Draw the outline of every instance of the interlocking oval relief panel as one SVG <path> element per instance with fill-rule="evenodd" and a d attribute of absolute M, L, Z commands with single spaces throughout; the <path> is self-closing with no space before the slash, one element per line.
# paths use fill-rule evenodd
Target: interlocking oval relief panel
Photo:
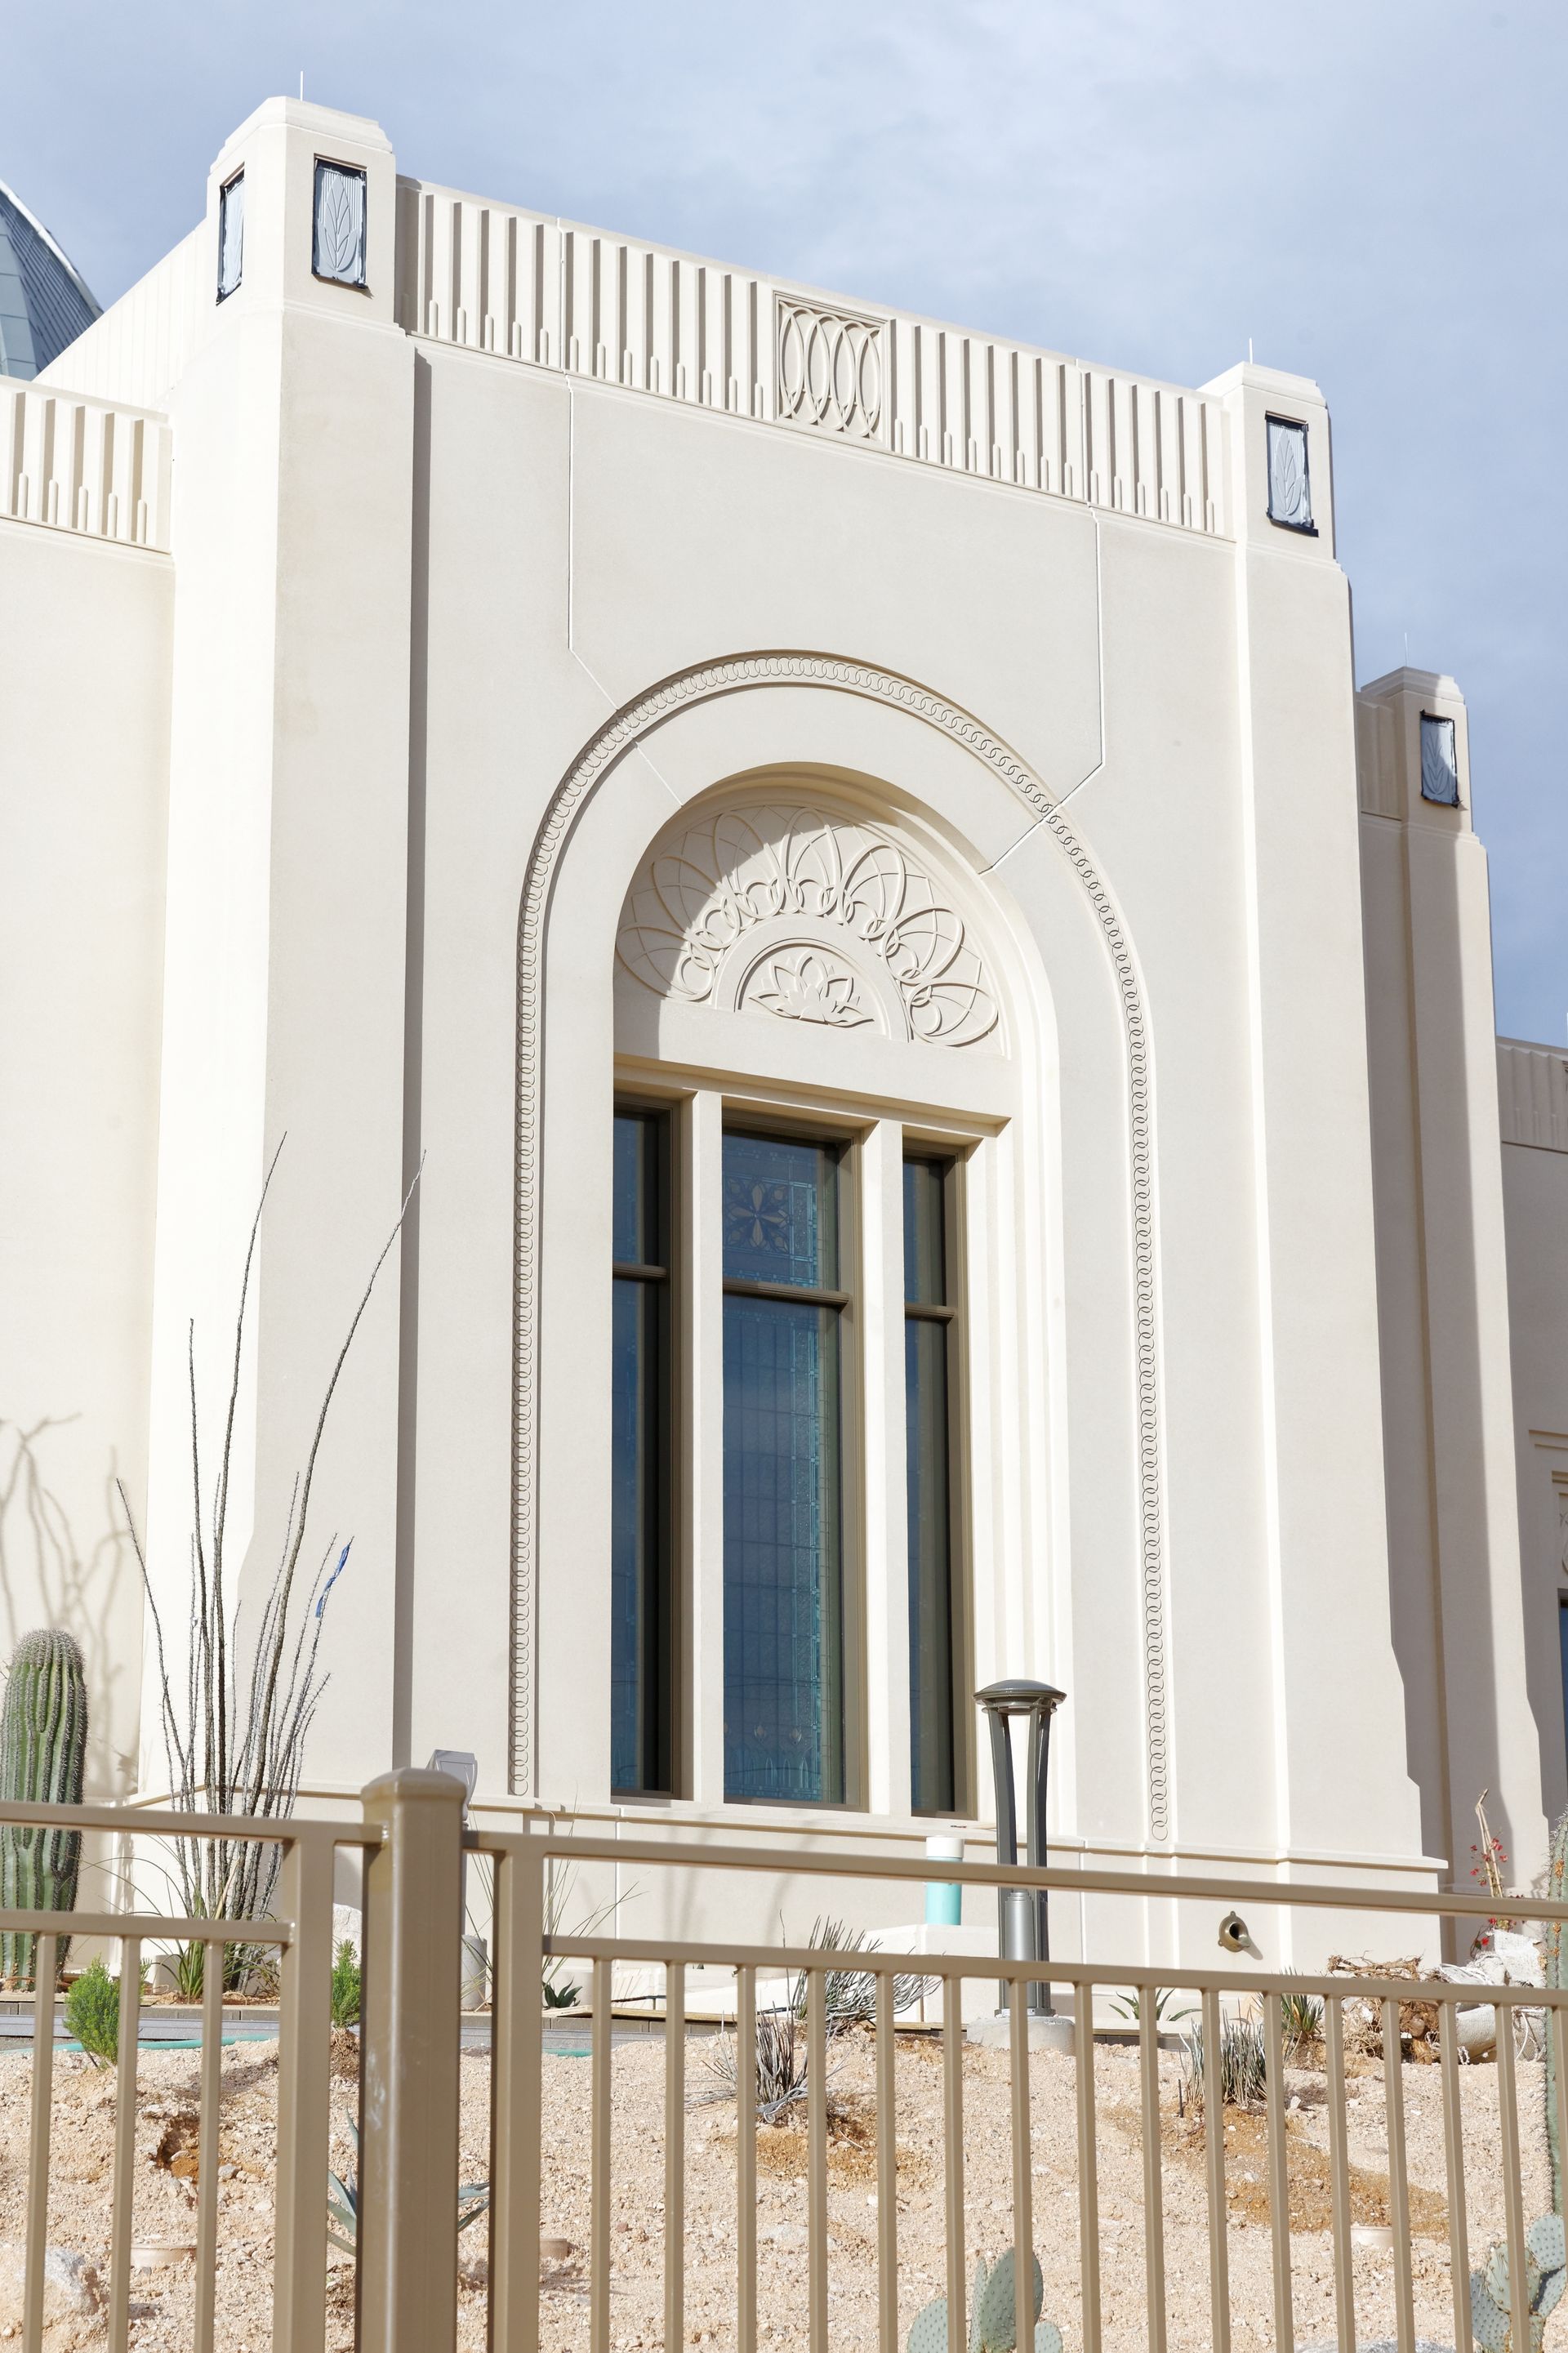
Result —
<path fill-rule="evenodd" d="M 942 1047 L 996 1047 L 1000 1010 L 988 975 L 949 898 L 904 847 L 879 828 L 805 806 L 747 806 L 721 810 L 662 838 L 645 860 L 627 892 L 617 937 L 618 960 L 644 987 L 689 1003 L 837 1029 L 877 1028 L 895 1037 Z"/>

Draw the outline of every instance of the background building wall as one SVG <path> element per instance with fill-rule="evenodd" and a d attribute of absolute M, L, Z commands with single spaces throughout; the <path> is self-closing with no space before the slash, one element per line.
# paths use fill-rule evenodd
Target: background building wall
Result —
<path fill-rule="evenodd" d="M 1411 1767 L 1421 1788 L 1426 1841 L 1467 1878 L 1480 1795 L 1515 1869 L 1527 1881 L 1545 1854 L 1537 1729 L 1524 1700 L 1527 1627 L 1521 1606 L 1508 1284 L 1485 853 L 1472 829 L 1464 702 L 1452 679 L 1403 670 L 1363 691 L 1358 702 L 1363 878 L 1391 1569 Z M 1421 714 L 1455 721 L 1461 805 L 1450 807 L 1421 797 Z"/>
<path fill-rule="evenodd" d="M 1568 1059 L 1560 1049 L 1500 1039 L 1497 1047 L 1502 1145 L 1501 1154 L 1512 1363 L 1513 1430 L 1517 1467 L 1521 1576 L 1529 1696 L 1539 1737 L 1542 1802 L 1553 1820 L 1568 1807 L 1568 1759 L 1563 1747 L 1568 1700 L 1562 1637 L 1563 1604 L 1568 1598 Z"/>

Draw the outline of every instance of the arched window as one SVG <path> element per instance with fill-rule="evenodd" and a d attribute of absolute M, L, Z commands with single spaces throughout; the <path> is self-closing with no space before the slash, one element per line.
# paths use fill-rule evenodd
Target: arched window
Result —
<path fill-rule="evenodd" d="M 969 1808 L 974 1165 L 1013 1117 L 1016 1082 L 997 975 L 975 934 L 979 886 L 912 820 L 869 813 L 808 779 L 773 780 L 681 816 L 644 857 L 627 893 L 617 934 L 612 1522 L 612 1772 L 619 1794 L 687 1793 L 697 1718 L 710 1727 L 725 1801 L 865 1805 L 880 1774 L 916 1813 L 963 1813 Z M 873 1722 L 898 1725 L 896 1763 L 876 1755 Z M 897 1704 L 875 1684 L 896 1660 Z"/>

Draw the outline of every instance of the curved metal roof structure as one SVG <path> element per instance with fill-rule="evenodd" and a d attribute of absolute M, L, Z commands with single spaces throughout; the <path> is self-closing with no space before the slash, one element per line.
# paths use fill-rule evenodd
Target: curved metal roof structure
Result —
<path fill-rule="evenodd" d="M 55 239 L 9 187 L 0 181 L 0 375 L 32 379 L 100 314 L 100 305 Z"/>

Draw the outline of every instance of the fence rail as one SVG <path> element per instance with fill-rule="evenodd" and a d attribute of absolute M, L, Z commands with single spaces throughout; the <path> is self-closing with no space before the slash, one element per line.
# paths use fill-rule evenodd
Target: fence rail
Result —
<path fill-rule="evenodd" d="M 691 1889 L 759 1870 L 797 1883 L 923 1882 L 925 1861 L 463 1830 L 461 1786 L 437 1774 L 396 1773 L 368 1788 L 362 1821 L 295 1822 L 113 1809 L 0 1806 L 0 1831 L 64 1827 L 112 1833 L 142 1852 L 201 1838 L 264 1841 L 283 1848 L 276 1918 L 262 1921 L 132 1910 L 0 1912 L 0 1932 L 36 1937 L 21 2353 L 43 2353 L 51 2207 L 81 2233 L 50 2172 L 58 2072 L 54 1989 L 60 1937 L 106 1939 L 121 1956 L 104 2324 L 112 2353 L 132 2342 L 143 1958 L 157 1947 L 198 1944 L 205 1957 L 194 2089 L 196 2157 L 188 2340 L 202 2353 L 236 2339 L 220 2309 L 228 2222 L 219 2158 L 225 2101 L 223 1954 L 238 1945 L 277 1955 L 279 2029 L 271 2280 L 272 2343 L 288 2353 L 338 2353 L 352 2325 L 363 2353 L 448 2353 L 482 2341 L 500 2353 L 708 2341 L 752 2353 L 785 2343 L 898 2353 L 929 2268 L 945 2289 L 949 2353 L 968 2345 L 968 2270 L 978 2250 L 1044 2256 L 1046 2309 L 1071 2352 L 1201 2341 L 1290 2348 L 1316 2325 L 1349 2353 L 1382 2331 L 1405 2353 L 1437 2328 L 1469 2353 L 1472 2262 L 1500 2248 L 1510 2344 L 1530 2346 L 1547 2234 L 1530 2222 L 1561 2196 L 1546 2174 L 1548 2121 L 1568 2146 L 1568 1989 L 1515 1983 L 1480 1986 L 1376 1968 L 1300 1974 L 1245 1959 L 1152 1963 L 1102 1952 L 1052 1960 L 1047 1976 L 1071 2017 L 1069 2048 L 1032 2048 L 1027 1989 L 1047 1973 L 1038 1960 L 660 1933 L 629 1936 L 560 1918 L 563 1866 L 634 1862 Z M 1500 1908 L 1495 1896 L 943 1862 L 941 1875 L 966 1886 L 1331 1910 L 1403 1926 L 1415 1915 L 1474 1923 Z M 329 2286 L 325 2189 L 333 2128 L 331 2007 L 334 1871 L 342 1850 L 363 1857 L 359 2210 L 351 2304 Z M 482 1887 L 492 1958 L 489 2051 L 465 2057 L 459 1977 L 465 1863 Z M 474 2099 L 481 2082 L 489 2160 L 482 2316 L 458 2242 L 458 2181 L 474 2165 Z M 546 2055 L 541 1972 L 570 1961 L 589 1995 L 573 2042 L 585 2064 Z M 1261 2059 L 1251 2106 L 1226 2100 L 1227 2041 L 1244 2012 Z M 616 1968 L 658 1976 L 640 2030 L 616 2013 Z M 899 1982 L 916 1972 L 941 2007 L 940 2026 L 910 2037 Z M 965 1987 L 1000 1988 L 989 2051 L 966 2039 Z M 1033 2266 L 1020 2259 L 1011 2284 L 1014 2341 L 1034 2343 Z M 1189 2050 L 1173 2052 L 1159 1997 L 1190 1999 Z M 541 2232 L 566 2216 L 580 2261 L 542 2263 Z M 1493 2012 L 1495 2064 L 1466 2065 L 1479 2004 Z M 1363 2252 L 1356 2216 L 1371 2199 L 1386 2219 L 1387 2248 Z M 1562 1925 L 1568 1905 L 1507 1897 L 1514 1916 Z M 1095 2031 L 1110 1993 L 1122 1997 L 1121 2045 Z M 695 2104 L 723 2108 L 724 2130 L 691 2127 Z M 1309 2004 L 1320 2021 L 1309 2058 L 1294 2048 Z M 847 2148 L 860 2168 L 858 2201 L 841 2179 Z M 630 2196 L 655 2253 L 626 2230 Z M 784 2206 L 790 2253 L 763 2219 Z"/>

